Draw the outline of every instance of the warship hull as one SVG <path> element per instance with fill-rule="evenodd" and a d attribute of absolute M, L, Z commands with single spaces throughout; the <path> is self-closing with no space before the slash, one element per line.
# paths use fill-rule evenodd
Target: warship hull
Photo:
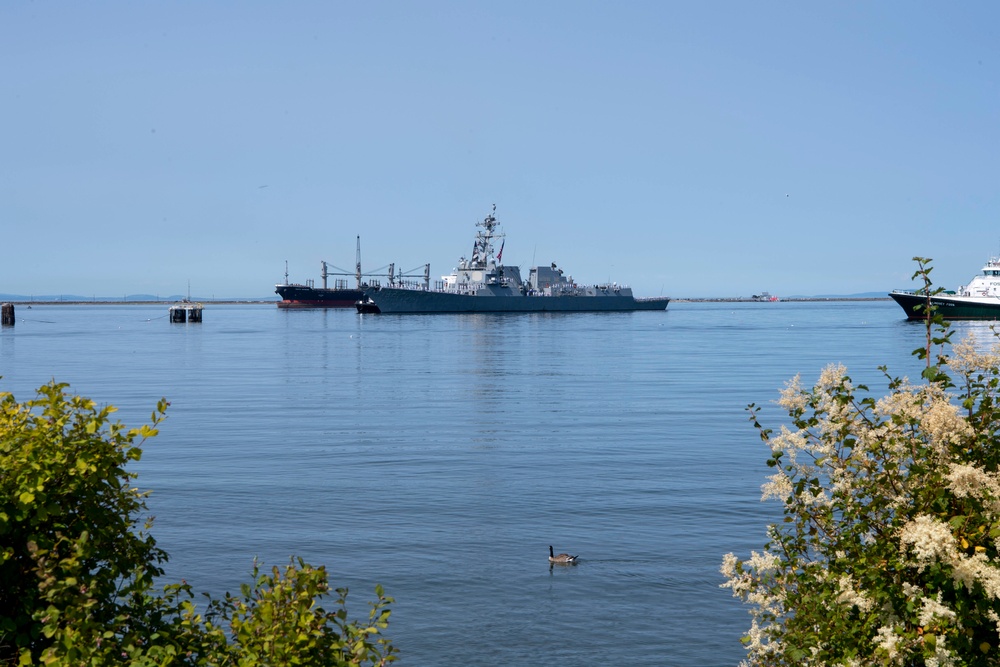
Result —
<path fill-rule="evenodd" d="M 670 298 L 635 298 L 630 294 L 615 294 L 612 289 L 602 294 L 548 296 L 512 294 L 503 287 L 495 291 L 484 288 L 472 294 L 456 294 L 415 289 L 395 288 L 380 288 L 366 291 L 369 300 L 358 303 L 358 311 L 371 312 L 362 309 L 373 302 L 381 314 L 464 313 L 580 312 L 623 312 L 657 310 L 664 311 L 668 305 Z"/>

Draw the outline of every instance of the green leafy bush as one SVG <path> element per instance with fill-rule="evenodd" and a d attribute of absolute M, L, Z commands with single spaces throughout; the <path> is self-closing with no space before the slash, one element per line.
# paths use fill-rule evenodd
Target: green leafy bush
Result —
<path fill-rule="evenodd" d="M 298 561 L 263 574 L 255 562 L 252 585 L 243 585 L 241 595 L 209 600 L 201 614 L 188 584 L 172 584 L 154 593 L 154 579 L 162 575 L 167 556 L 150 534 L 151 521 L 144 519 L 146 494 L 136 489 L 128 464 L 139 459 L 146 439 L 156 436 L 168 405 L 161 399 L 151 416 L 151 423 L 131 430 L 111 420 L 114 407 L 98 407 L 92 400 L 67 394 L 67 385 L 53 382 L 39 389 L 35 399 L 20 404 L 10 393 L 0 393 L 0 665 L 316 665 L 383 665 L 396 659 L 394 648 L 384 636 L 392 601 L 379 586 L 366 623 L 347 621 L 346 589 L 337 589 L 336 610 L 329 612 L 319 605 L 330 592 L 326 570 Z"/>

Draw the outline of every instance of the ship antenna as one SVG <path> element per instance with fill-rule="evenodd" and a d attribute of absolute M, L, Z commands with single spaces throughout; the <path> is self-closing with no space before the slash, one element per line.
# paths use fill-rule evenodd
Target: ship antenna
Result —
<path fill-rule="evenodd" d="M 357 288 L 360 289 L 361 287 L 362 274 L 361 261 L 360 238 L 358 234 L 357 238 L 356 259 L 356 276 Z"/>

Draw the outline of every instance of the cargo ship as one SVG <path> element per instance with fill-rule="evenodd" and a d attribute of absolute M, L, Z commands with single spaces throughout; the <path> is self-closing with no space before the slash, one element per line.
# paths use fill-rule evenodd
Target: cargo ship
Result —
<path fill-rule="evenodd" d="M 277 303 L 279 308 L 314 308 L 318 307 L 335 308 L 354 308 L 359 299 L 363 298 L 365 292 L 361 289 L 346 288 L 346 281 L 337 280 L 338 284 L 345 283 L 342 287 L 327 288 L 324 282 L 324 287 L 315 287 L 310 279 L 306 284 L 282 284 L 276 285 L 276 293 L 283 299 Z"/>
<path fill-rule="evenodd" d="M 493 212 L 479 222 L 471 258 L 463 257 L 450 275 L 443 276 L 432 289 L 428 269 L 424 283 L 397 284 L 386 287 L 372 286 L 364 290 L 364 298 L 357 303 L 358 312 L 365 313 L 401 314 L 408 313 L 603 312 L 622 312 L 666 309 L 670 299 L 666 297 L 635 298 L 630 287 L 616 283 L 598 284 L 579 284 L 553 263 L 548 266 L 537 266 L 530 269 L 526 280 L 522 279 L 519 267 L 502 265 L 505 235 L 499 232 L 494 205 Z M 497 240 L 501 247 L 494 253 Z"/>
<path fill-rule="evenodd" d="M 982 269 L 982 274 L 974 276 L 966 286 L 962 286 L 956 291 L 946 291 L 930 296 L 930 303 L 936 307 L 936 312 L 950 320 L 1000 320 L 1000 258 L 994 257 L 988 260 Z M 926 307 L 928 302 L 928 297 L 925 291 L 894 290 L 888 294 L 896 303 L 902 307 L 908 319 L 912 320 L 923 319 L 927 317 Z"/>
<path fill-rule="evenodd" d="M 360 247 L 360 237 L 357 237 L 356 269 L 353 275 L 342 270 L 330 273 L 327 262 L 321 260 L 321 273 L 322 287 L 316 287 L 311 278 L 302 284 L 288 282 L 288 271 L 286 262 L 285 283 L 275 285 L 275 292 L 283 299 L 276 305 L 281 308 L 354 308 L 357 302 L 364 297 L 364 288 L 371 285 L 362 282 Z M 339 275 L 344 276 L 355 275 L 355 287 L 350 287 L 346 278 L 335 279 L 333 288 L 328 288 L 327 280 L 330 275 Z"/>

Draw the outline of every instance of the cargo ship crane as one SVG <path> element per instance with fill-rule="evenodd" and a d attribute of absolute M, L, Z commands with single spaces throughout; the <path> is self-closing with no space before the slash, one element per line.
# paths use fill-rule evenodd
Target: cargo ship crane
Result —
<path fill-rule="evenodd" d="M 389 269 L 389 283 L 395 283 L 405 277 L 414 277 L 411 272 L 396 274 L 393 265 L 384 266 L 372 272 L 362 272 L 361 260 L 360 235 L 356 239 L 356 260 L 354 272 L 350 272 L 321 260 L 321 274 L 322 287 L 315 287 L 312 279 L 306 280 L 304 284 L 294 284 L 289 282 L 288 263 L 286 259 L 284 282 L 275 286 L 275 291 L 282 299 L 277 306 L 282 308 L 321 307 L 343 308 L 352 307 L 363 297 L 364 290 L 378 286 L 386 268 Z M 424 269 L 425 283 L 429 284 L 429 264 Z M 353 276 L 355 280 L 355 287 L 349 287 L 347 276 Z M 332 288 L 328 285 L 330 276 L 342 276 L 335 280 Z"/>

